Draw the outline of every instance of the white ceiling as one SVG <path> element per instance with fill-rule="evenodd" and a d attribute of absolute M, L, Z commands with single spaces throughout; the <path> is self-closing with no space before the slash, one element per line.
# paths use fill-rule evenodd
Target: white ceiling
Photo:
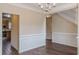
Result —
<path fill-rule="evenodd" d="M 39 11 L 40 11 L 44 12 L 45 11 L 41 9 L 38 3 L 25 3 L 21 4 L 23 5 L 30 8 L 35 9 Z M 56 3 L 56 7 L 53 7 L 52 6 L 52 10 L 49 12 L 55 11 L 57 9 L 58 11 L 58 8 L 63 6 L 75 4 L 73 3 Z M 53 2 L 52 5 L 53 6 Z"/>
<path fill-rule="evenodd" d="M 38 10 L 42 10 L 43 11 L 40 7 L 38 3 L 23 3 L 22 5 L 24 5 L 30 7 L 30 8 L 38 9 Z M 55 8 L 61 6 L 61 5 L 65 5 L 66 3 L 58 3 L 56 4 L 56 7 L 52 7 L 52 8 Z M 53 3 L 52 3 L 53 4 Z M 68 3 L 67 4 L 68 4 Z"/>
<path fill-rule="evenodd" d="M 56 3 L 56 7 L 52 7 L 52 10 L 48 13 L 52 14 L 55 13 L 66 10 L 71 9 L 76 7 L 76 4 L 74 3 Z M 20 6 L 18 7 L 20 7 L 29 9 L 34 11 L 39 12 L 45 13 L 44 10 L 41 9 L 38 3 L 20 3 L 16 4 L 17 3 L 13 4 L 10 5 Z"/>

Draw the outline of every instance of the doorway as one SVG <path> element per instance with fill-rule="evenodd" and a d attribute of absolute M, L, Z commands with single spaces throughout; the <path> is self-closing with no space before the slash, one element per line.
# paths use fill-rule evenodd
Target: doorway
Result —
<path fill-rule="evenodd" d="M 52 16 L 48 17 L 46 17 L 46 48 L 51 48 L 52 42 Z"/>
<path fill-rule="evenodd" d="M 2 13 L 2 53 L 3 55 L 7 55 L 18 54 L 19 46 L 19 16 L 17 15 L 6 13 Z"/>

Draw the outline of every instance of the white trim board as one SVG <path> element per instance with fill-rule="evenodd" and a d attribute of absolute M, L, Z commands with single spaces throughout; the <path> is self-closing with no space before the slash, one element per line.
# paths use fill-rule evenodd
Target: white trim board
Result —
<path fill-rule="evenodd" d="M 60 32 L 53 32 L 53 34 L 62 34 L 73 35 L 77 35 L 77 33 L 72 33 Z"/>

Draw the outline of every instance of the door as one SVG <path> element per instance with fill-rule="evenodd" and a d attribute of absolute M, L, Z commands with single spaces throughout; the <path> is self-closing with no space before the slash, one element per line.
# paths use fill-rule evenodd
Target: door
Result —
<path fill-rule="evenodd" d="M 12 23 L 11 36 L 11 43 L 12 47 L 16 49 L 18 52 L 19 50 L 19 15 L 12 15 Z"/>

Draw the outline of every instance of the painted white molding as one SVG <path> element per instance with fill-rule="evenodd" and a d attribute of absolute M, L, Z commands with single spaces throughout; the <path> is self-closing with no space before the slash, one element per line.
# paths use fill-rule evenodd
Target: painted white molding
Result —
<path fill-rule="evenodd" d="M 59 32 L 52 32 L 55 34 L 62 34 L 73 35 L 77 35 L 77 33 L 71 33 Z"/>
<path fill-rule="evenodd" d="M 77 47 L 77 34 L 75 33 L 63 33 L 59 32 L 56 32 L 52 33 L 52 42 L 54 42 L 62 44 L 71 46 L 76 47 Z"/>
<path fill-rule="evenodd" d="M 39 33 L 41 34 L 37 34 L 25 35 L 20 35 L 20 38 L 24 38 L 34 36 L 43 35 L 43 33 Z"/>
<path fill-rule="evenodd" d="M 19 48 L 20 47 L 19 53 L 23 53 L 22 52 L 30 50 L 36 48 L 40 47 L 45 45 L 45 34 L 41 33 L 40 34 L 36 34 L 28 35 L 21 35 L 20 38 Z"/>

